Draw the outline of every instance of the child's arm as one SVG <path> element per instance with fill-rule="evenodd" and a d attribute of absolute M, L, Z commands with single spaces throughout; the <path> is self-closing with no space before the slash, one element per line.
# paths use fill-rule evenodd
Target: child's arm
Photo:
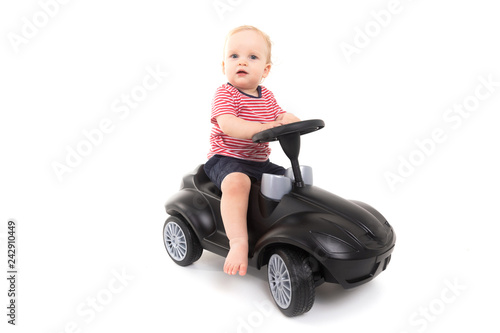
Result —
<path fill-rule="evenodd" d="M 218 124 L 221 129 L 225 134 L 235 138 L 242 139 L 252 139 L 253 135 L 262 131 L 279 126 L 284 124 L 284 122 L 279 120 L 267 123 L 261 123 L 249 121 L 239 118 L 233 115 L 227 114 L 223 114 L 216 118 Z"/>

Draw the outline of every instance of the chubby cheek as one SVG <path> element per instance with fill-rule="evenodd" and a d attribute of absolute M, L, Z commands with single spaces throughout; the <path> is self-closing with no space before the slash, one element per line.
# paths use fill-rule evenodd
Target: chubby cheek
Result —
<path fill-rule="evenodd" d="M 236 67 L 238 67 L 233 64 L 230 64 L 226 69 L 228 74 L 235 74 L 236 72 Z"/>

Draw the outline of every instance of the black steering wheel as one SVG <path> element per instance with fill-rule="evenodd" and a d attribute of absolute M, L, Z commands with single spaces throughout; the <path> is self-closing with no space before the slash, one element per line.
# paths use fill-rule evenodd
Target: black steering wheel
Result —
<path fill-rule="evenodd" d="M 319 119 L 311 119 L 313 120 L 308 120 L 296 122 L 276 127 L 256 133 L 252 138 L 253 142 L 258 143 L 270 142 L 278 140 L 281 137 L 290 134 L 299 133 L 297 134 L 302 135 L 319 130 L 325 126 L 324 121 Z"/>
<path fill-rule="evenodd" d="M 296 122 L 276 127 L 256 133 L 252 138 L 253 142 L 258 143 L 270 142 L 278 140 L 283 150 L 291 162 L 295 180 L 295 187 L 304 187 L 304 183 L 302 177 L 298 160 L 300 148 L 300 136 L 320 129 L 325 126 L 324 121 L 319 119 L 314 119 L 312 120 L 308 120 Z"/>

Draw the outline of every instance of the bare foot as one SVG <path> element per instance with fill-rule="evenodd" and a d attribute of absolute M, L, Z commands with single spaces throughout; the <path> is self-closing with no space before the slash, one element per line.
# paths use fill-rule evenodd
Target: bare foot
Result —
<path fill-rule="evenodd" d="M 235 239 L 230 241 L 230 249 L 225 261 L 224 268 L 224 272 L 230 275 L 235 275 L 239 271 L 240 276 L 244 276 L 246 274 L 248 265 L 248 241 L 246 240 Z"/>

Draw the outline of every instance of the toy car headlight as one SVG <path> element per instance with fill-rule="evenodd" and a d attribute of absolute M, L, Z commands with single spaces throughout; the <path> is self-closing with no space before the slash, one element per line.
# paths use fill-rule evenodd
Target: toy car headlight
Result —
<path fill-rule="evenodd" d="M 358 250 L 346 242 L 334 236 L 318 232 L 311 231 L 312 236 L 314 237 L 317 242 L 326 252 L 331 254 L 348 253 L 358 252 Z"/>

